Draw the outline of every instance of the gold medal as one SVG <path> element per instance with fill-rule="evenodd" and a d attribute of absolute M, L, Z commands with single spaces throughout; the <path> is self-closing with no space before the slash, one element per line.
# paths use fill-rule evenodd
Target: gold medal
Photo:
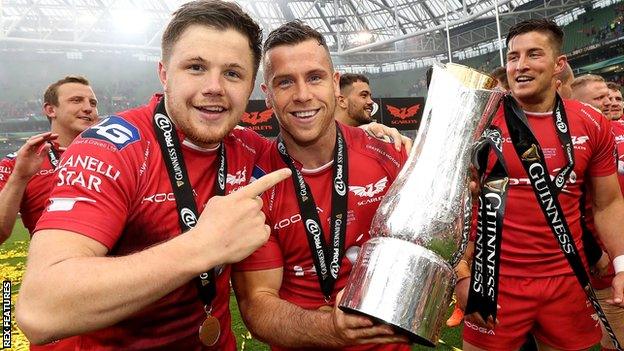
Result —
<path fill-rule="evenodd" d="M 219 339 L 220 335 L 220 324 L 219 320 L 215 317 L 211 315 L 207 315 L 206 319 L 202 324 L 199 329 L 199 338 L 202 343 L 206 346 L 211 347 L 215 345 Z"/>

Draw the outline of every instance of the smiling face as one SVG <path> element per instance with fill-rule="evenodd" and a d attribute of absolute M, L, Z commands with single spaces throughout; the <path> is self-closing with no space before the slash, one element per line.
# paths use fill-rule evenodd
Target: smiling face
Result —
<path fill-rule="evenodd" d="M 555 75 L 561 72 L 565 66 L 566 60 L 565 55 L 558 55 L 548 34 L 536 31 L 532 31 L 515 36 L 509 41 L 506 71 L 511 92 L 525 110 L 536 112 L 546 112 L 541 110 L 548 110 L 552 108 L 556 89 Z"/>
<path fill-rule="evenodd" d="M 220 142 L 234 127 L 239 121 L 245 109 L 253 87 L 254 75 L 253 55 L 247 37 L 232 29 L 220 30 L 202 25 L 190 25 L 183 33 L 174 45 L 167 62 L 159 64 L 159 76 L 165 92 L 165 103 L 168 114 L 191 142 L 203 147 L 211 147 Z"/>
<path fill-rule="evenodd" d="M 282 45 L 274 47 L 267 51 L 264 58 L 265 62 L 265 83 L 261 86 L 266 95 L 267 106 L 273 108 L 280 124 L 281 132 L 285 142 L 294 142 L 299 145 L 304 146 L 335 139 L 334 111 L 339 88 L 339 74 L 333 71 L 328 51 L 313 38 L 294 45 Z"/>
<path fill-rule="evenodd" d="M 57 90 L 58 104 L 56 105 L 49 103 L 44 104 L 44 113 L 50 118 L 52 126 L 52 131 L 72 139 L 80 133 L 95 123 L 98 119 L 97 101 L 94 93 L 90 86 L 79 83 L 72 82 L 60 85 Z"/>
<path fill-rule="evenodd" d="M 345 97 L 345 101 L 347 104 L 347 109 L 348 117 L 356 121 L 358 125 L 370 123 L 372 119 L 373 102 L 372 97 L 371 90 L 368 83 L 360 81 L 356 81 L 347 89 L 348 93 Z"/>

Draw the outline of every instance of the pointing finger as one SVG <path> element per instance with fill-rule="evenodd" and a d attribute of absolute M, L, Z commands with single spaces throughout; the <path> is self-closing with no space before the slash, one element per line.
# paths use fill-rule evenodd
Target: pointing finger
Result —
<path fill-rule="evenodd" d="M 245 197 L 254 198 L 260 195 L 265 191 L 269 189 L 278 183 L 290 177 L 291 173 L 290 169 L 286 168 L 282 168 L 282 169 L 272 172 L 263 176 L 252 183 L 244 187 L 238 191 L 233 194 L 239 194 Z"/>

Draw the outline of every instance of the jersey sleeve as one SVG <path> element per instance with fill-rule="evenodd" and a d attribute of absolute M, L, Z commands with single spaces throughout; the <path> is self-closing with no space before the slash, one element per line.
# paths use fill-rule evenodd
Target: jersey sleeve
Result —
<path fill-rule="evenodd" d="M 14 168 L 15 163 L 15 159 L 9 156 L 8 156 L 0 160 L 0 190 L 2 190 L 5 186 Z"/>
<path fill-rule="evenodd" d="M 612 130 L 608 121 L 605 117 L 598 113 L 594 113 L 598 122 L 599 126 L 591 125 L 594 128 L 596 135 L 593 139 L 595 140 L 594 150 L 589 166 L 589 174 L 594 177 L 599 176 L 606 176 L 615 173 L 617 170 L 617 153 Z"/>
<path fill-rule="evenodd" d="M 87 130 L 72 143 L 62 157 L 55 185 L 50 196 L 50 201 L 36 227 L 36 231 L 47 229 L 60 229 L 82 234 L 99 242 L 111 250 L 121 235 L 132 206 L 132 196 L 138 193 L 138 177 L 143 159 L 141 136 L 136 127 L 120 117 L 111 116 Z"/>

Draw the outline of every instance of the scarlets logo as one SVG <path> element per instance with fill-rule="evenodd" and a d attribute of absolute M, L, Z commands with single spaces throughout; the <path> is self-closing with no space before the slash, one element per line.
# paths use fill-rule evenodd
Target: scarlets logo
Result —
<path fill-rule="evenodd" d="M 237 171 L 234 175 L 230 174 L 227 174 L 226 181 L 228 184 L 233 185 L 238 185 L 244 183 L 246 178 L 246 167 L 243 168 L 245 169 Z"/>
<path fill-rule="evenodd" d="M 390 105 L 386 105 L 386 107 L 388 111 L 393 117 L 398 118 L 403 120 L 404 119 L 410 118 L 415 116 L 419 110 L 421 105 L 420 104 L 416 104 L 411 106 L 402 108 L 397 107 Z"/>
<path fill-rule="evenodd" d="M 267 109 L 267 110 L 259 112 L 244 112 L 241 121 L 248 124 L 255 125 L 266 122 L 270 119 L 273 114 L 273 110 L 271 109 Z"/>
<path fill-rule="evenodd" d="M 386 187 L 388 180 L 386 176 L 375 183 L 371 183 L 365 186 L 349 186 L 349 190 L 353 192 L 356 195 L 360 197 L 372 197 L 377 194 L 382 192 Z"/>

